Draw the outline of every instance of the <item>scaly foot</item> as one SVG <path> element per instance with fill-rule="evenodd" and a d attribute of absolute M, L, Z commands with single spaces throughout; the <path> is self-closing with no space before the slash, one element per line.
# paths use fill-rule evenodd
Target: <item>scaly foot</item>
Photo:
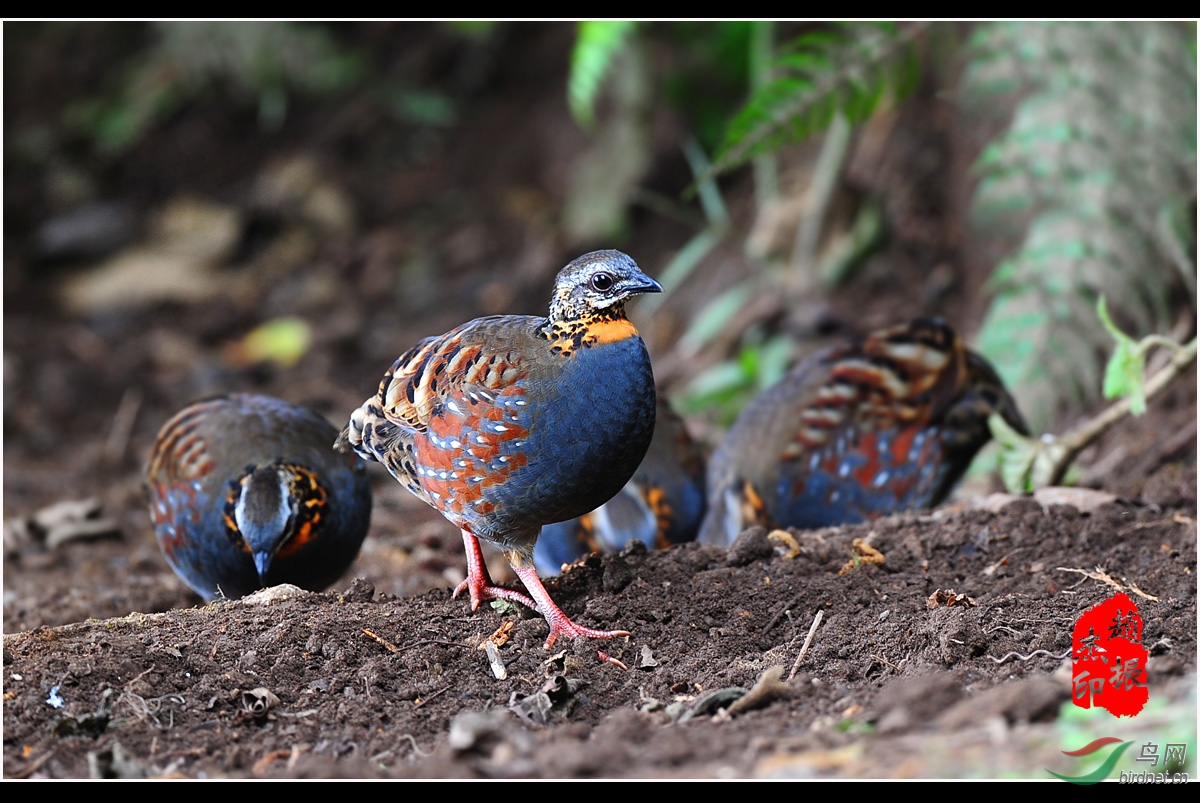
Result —
<path fill-rule="evenodd" d="M 583 627 L 574 623 L 553 601 L 544 587 L 532 564 L 527 564 L 521 567 L 512 567 L 537 603 L 537 608 L 547 620 L 550 626 L 550 633 L 544 644 L 545 649 L 550 649 L 561 634 L 572 639 L 578 636 L 585 636 L 589 638 L 610 639 L 623 636 L 630 636 L 630 632 L 622 630 L 604 631 Z"/>
<path fill-rule="evenodd" d="M 469 591 L 472 611 L 476 611 L 482 602 L 492 599 L 501 599 L 521 604 L 533 610 L 541 610 L 529 596 L 494 584 L 489 576 L 477 537 L 463 529 L 462 533 L 467 558 L 468 574 L 467 578 L 455 588 L 452 597 L 457 598 L 464 590 Z"/>

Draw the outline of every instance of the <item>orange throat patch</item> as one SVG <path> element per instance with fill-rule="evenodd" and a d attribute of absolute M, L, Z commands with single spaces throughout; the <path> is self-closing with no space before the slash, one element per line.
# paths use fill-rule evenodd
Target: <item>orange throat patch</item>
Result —
<path fill-rule="evenodd" d="M 551 352 L 560 356 L 569 356 L 579 349 L 622 341 L 638 335 L 636 327 L 626 318 L 622 317 L 615 319 L 605 319 L 595 318 L 584 321 L 574 321 L 569 324 L 555 323 L 548 336 L 551 342 Z"/>
<path fill-rule="evenodd" d="M 610 343 L 624 340 L 637 335 L 638 333 L 633 323 L 626 318 L 615 320 L 608 320 L 591 322 L 586 326 L 584 340 L 584 344 L 595 343 Z"/>

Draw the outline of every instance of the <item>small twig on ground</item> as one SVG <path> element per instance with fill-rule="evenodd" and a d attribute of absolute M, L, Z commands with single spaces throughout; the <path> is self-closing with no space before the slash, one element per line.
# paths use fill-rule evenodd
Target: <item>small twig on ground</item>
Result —
<path fill-rule="evenodd" d="M 1100 581 L 1118 591 L 1129 591 L 1145 599 L 1152 601 L 1160 601 L 1158 597 L 1148 594 L 1132 584 L 1124 585 L 1115 579 L 1098 566 L 1095 572 L 1089 572 L 1085 570 L 1073 568 L 1057 567 L 1056 570 L 1061 571 L 1082 574 L 1085 578 Z"/>
<path fill-rule="evenodd" d="M 433 751 L 423 751 L 419 746 L 414 736 L 408 732 L 400 735 L 400 739 L 407 739 L 411 745 L 414 753 L 423 758 L 426 758 L 433 755 Z M 375 759 L 380 758 L 377 755 Z"/>
<path fill-rule="evenodd" d="M 790 610 L 802 600 L 799 595 L 784 605 L 782 609 L 771 619 L 762 631 L 764 634 L 769 633 L 779 620 L 790 614 Z"/>
<path fill-rule="evenodd" d="M 1194 524 L 1193 522 L 1187 521 L 1179 521 L 1175 518 L 1170 519 L 1163 519 L 1147 522 L 1139 522 L 1125 527 L 1117 532 L 1117 537 L 1122 537 L 1130 533 L 1137 531 L 1165 526 L 1170 526 L 1178 524 Z"/>
<path fill-rule="evenodd" d="M 823 618 L 823 610 L 818 610 L 808 633 L 790 672 L 788 678 L 789 683 L 793 680 L 798 671 L 799 667 L 803 661 L 814 637 L 815 633 Z"/>
<path fill-rule="evenodd" d="M 13 773 L 10 777 L 18 779 L 22 779 L 27 778 L 35 772 L 54 755 L 54 750 L 49 750 L 31 762 L 23 768 Z"/>
<path fill-rule="evenodd" d="M 901 668 L 879 655 L 873 654 L 869 654 L 871 658 L 893 669 L 898 673 L 902 673 Z"/>
<path fill-rule="evenodd" d="M 128 686 L 144 677 L 156 669 L 156 664 L 152 664 L 150 667 L 130 680 L 123 684 L 123 688 L 127 688 Z"/>
<path fill-rule="evenodd" d="M 992 656 L 987 656 L 996 664 L 1001 664 L 1007 662 L 1010 658 L 1014 657 L 1023 662 L 1030 660 L 1036 656 L 1042 655 L 1051 657 L 1060 660 L 1064 659 L 1071 654 L 1071 650 L 1067 650 L 1061 654 L 1054 654 L 1044 649 L 1040 649 L 1034 651 L 1027 655 L 1023 655 L 1017 652 L 1010 652 L 999 658 Z"/>
<path fill-rule="evenodd" d="M 449 690 L 452 686 L 447 686 L 440 690 L 417 702 L 415 707 L 419 707 L 427 703 L 438 696 Z"/>
<path fill-rule="evenodd" d="M 378 643 L 392 653 L 399 653 L 400 649 L 390 642 L 367 628 L 363 628 L 362 632 L 367 636 Z"/>

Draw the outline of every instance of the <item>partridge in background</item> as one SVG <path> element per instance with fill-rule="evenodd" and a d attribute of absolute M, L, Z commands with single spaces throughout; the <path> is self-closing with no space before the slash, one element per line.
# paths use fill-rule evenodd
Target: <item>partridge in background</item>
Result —
<path fill-rule="evenodd" d="M 631 479 L 616 496 L 595 510 L 573 520 L 544 526 L 534 550 L 534 563 L 541 576 L 557 575 L 563 566 L 593 552 L 621 551 L 630 540 L 640 540 L 650 548 L 663 548 L 695 540 L 704 511 L 705 487 L 705 463 L 702 450 L 690 437 L 682 420 L 660 395 L 658 400 L 654 433 L 648 452 Z"/>
<path fill-rule="evenodd" d="M 338 431 L 321 416 L 278 399 L 259 395 L 234 394 L 193 403 L 176 414 L 160 429 L 145 473 L 150 515 L 160 547 L 171 568 L 194 590 L 207 599 L 239 597 L 271 584 L 290 583 L 311 590 L 322 590 L 336 580 L 355 559 L 369 526 L 372 497 L 363 462 L 331 448 Z"/>
<path fill-rule="evenodd" d="M 757 524 L 778 527 L 811 528 L 861 522 L 899 511 L 934 506 L 945 498 L 990 436 L 986 418 L 995 411 L 1023 435 L 1029 431 L 1018 409 L 991 365 L 981 356 L 967 349 L 951 328 L 939 319 L 916 319 L 909 324 L 878 331 L 857 342 L 818 353 L 802 363 L 743 410 L 713 456 L 708 471 L 709 510 L 701 528 L 701 542 L 728 546 L 744 528 Z"/>
<path fill-rule="evenodd" d="M 461 530 L 467 555 L 468 577 L 454 592 L 469 591 L 473 610 L 483 601 L 499 597 L 539 610 L 549 623 L 548 649 L 560 635 L 611 638 L 629 633 L 591 629 L 574 624 L 553 601 L 538 578 L 532 558 L 542 526 L 588 513 L 617 494 L 633 474 L 648 449 L 654 429 L 656 394 L 646 346 L 625 314 L 624 303 L 635 294 L 662 291 L 627 255 L 612 250 L 589 253 L 568 264 L 557 276 L 548 317 L 496 316 L 476 319 L 438 337 L 428 337 L 398 359 L 384 377 L 376 395 L 355 411 L 337 444 L 383 464 L 398 481 Z M 479 537 L 501 548 L 531 596 L 493 584 L 479 548 Z"/>

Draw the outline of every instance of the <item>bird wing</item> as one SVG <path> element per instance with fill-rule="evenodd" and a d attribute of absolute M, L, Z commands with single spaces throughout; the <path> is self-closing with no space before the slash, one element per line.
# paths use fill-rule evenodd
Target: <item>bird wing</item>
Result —
<path fill-rule="evenodd" d="M 950 328 L 938 320 L 916 319 L 909 324 L 874 333 L 862 341 L 827 352 L 815 362 L 807 392 L 798 397 L 801 403 L 792 439 L 784 449 L 782 460 L 799 459 L 820 450 L 847 429 L 862 433 L 908 430 L 938 419 L 960 391 L 965 378 L 965 351 L 961 342 Z M 898 453 L 906 450 L 897 444 Z"/>
<path fill-rule="evenodd" d="M 471 321 L 442 336 L 425 339 L 398 359 L 384 377 L 377 395 L 356 412 L 342 437 L 362 455 L 380 461 L 408 490 L 451 517 L 471 504 L 475 513 L 486 514 L 487 503 L 480 500 L 485 488 L 503 482 L 507 475 L 527 462 L 521 448 L 528 433 L 520 415 L 526 403 L 526 382 L 532 368 L 532 339 L 539 319 L 516 316 L 497 316 Z"/>
<path fill-rule="evenodd" d="M 727 544 L 748 524 L 761 522 L 783 477 L 798 486 L 815 475 L 837 485 L 872 487 L 890 465 L 912 470 L 920 467 L 910 458 L 915 443 L 927 426 L 940 419 L 960 392 L 966 377 L 966 354 L 962 343 L 949 326 L 937 319 L 918 319 L 904 325 L 881 330 L 851 344 L 823 351 L 807 359 L 745 409 L 714 455 L 709 472 L 708 493 L 710 509 L 702 526 L 701 542 Z"/>
<path fill-rule="evenodd" d="M 528 319 L 518 316 L 494 316 L 473 320 L 440 337 L 426 338 L 397 360 L 381 382 L 378 396 L 383 414 L 391 421 L 419 432 L 428 432 L 432 422 L 450 413 L 456 415 L 468 407 L 490 404 L 490 396 L 510 390 L 529 374 L 528 345 L 521 336 L 534 327 L 520 325 Z"/>

